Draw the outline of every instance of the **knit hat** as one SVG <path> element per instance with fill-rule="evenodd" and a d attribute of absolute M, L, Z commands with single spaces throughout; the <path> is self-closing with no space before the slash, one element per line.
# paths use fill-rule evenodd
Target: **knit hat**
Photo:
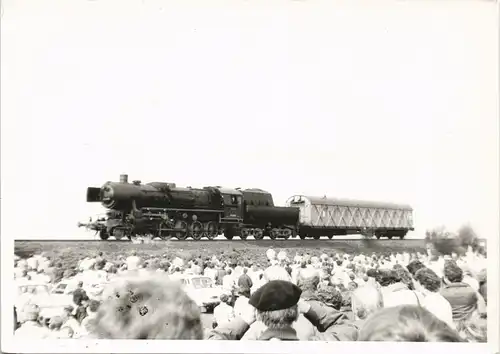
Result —
<path fill-rule="evenodd" d="M 267 283 L 258 289 L 249 299 L 249 304 L 250 304 L 260 311 L 273 311 L 287 309 L 297 304 L 300 298 L 302 292 L 301 289 L 291 282 L 279 280 L 275 280 Z"/>

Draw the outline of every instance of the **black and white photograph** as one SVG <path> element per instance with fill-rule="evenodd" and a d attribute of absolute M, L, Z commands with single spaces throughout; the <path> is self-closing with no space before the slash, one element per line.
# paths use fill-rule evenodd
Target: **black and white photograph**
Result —
<path fill-rule="evenodd" d="M 1 3 L 1 140 L 2 352 L 102 352 L 125 353 L 150 352 L 285 353 L 292 352 L 345 351 L 491 353 L 498 352 L 499 127 L 498 92 L 498 10 L 495 1 L 314 1 L 6 0 Z"/>

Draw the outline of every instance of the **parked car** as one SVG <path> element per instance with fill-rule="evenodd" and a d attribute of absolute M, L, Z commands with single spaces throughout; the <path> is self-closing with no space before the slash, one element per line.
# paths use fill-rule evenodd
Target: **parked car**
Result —
<path fill-rule="evenodd" d="M 83 289 L 87 294 L 90 299 L 96 300 L 100 300 L 104 289 L 108 283 L 107 281 L 96 281 L 98 280 L 90 281 L 83 281 Z M 77 289 L 79 280 L 81 280 L 77 278 L 72 278 L 63 280 L 56 284 L 52 290 L 52 294 L 63 294 L 72 296 L 73 292 Z"/>
<path fill-rule="evenodd" d="M 193 299 L 200 308 L 201 312 L 211 312 L 220 302 L 220 296 L 222 293 L 222 288 L 215 285 L 211 278 L 199 275 L 183 275 L 176 280 L 181 282 L 183 288 L 191 299 Z"/>
<path fill-rule="evenodd" d="M 26 283 L 18 285 L 18 294 L 16 306 L 16 310 L 19 318 L 22 318 L 22 308 L 19 308 L 27 303 L 36 304 L 40 309 L 40 317 L 49 318 L 63 314 L 64 307 L 71 305 L 73 305 L 72 296 L 73 295 L 61 292 L 54 292 L 55 288 L 51 289 L 50 284 L 31 282 L 26 282 Z"/>

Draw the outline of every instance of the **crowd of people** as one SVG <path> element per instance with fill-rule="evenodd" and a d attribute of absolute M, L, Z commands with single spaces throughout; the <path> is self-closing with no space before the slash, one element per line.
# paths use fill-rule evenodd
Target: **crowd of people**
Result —
<path fill-rule="evenodd" d="M 72 294 L 74 304 L 65 307 L 62 314 L 48 318 L 41 316 L 40 308 L 25 289 L 18 297 L 15 309 L 15 336 L 34 338 L 124 339 L 267 340 L 374 341 L 487 342 L 487 298 L 486 255 L 469 249 L 465 255 L 452 254 L 447 256 L 417 253 L 379 254 L 348 254 L 342 253 L 320 254 L 313 250 L 304 254 L 288 254 L 284 251 L 269 249 L 266 254 L 267 263 L 243 261 L 223 254 L 184 258 L 141 257 L 135 252 L 111 261 L 102 253 L 83 259 L 75 267 L 64 269 L 60 263 L 44 254 L 38 254 L 26 259 L 15 258 L 15 280 L 21 288 L 30 282 L 45 283 L 52 286 L 63 279 L 78 279 L 78 287 Z M 214 308 L 211 326 L 204 326 L 198 305 L 187 294 L 178 280 L 184 274 L 204 275 L 212 279 L 214 286 L 221 288 L 220 304 Z M 89 296 L 82 285 L 91 281 L 106 284 L 101 294 Z"/>

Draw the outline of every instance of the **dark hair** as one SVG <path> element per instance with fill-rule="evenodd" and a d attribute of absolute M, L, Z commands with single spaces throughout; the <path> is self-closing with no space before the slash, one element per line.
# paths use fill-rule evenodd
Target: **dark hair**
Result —
<path fill-rule="evenodd" d="M 379 271 L 375 269 L 371 268 L 373 269 L 368 269 L 366 273 L 367 276 L 373 278 L 375 278 L 376 279 L 378 275 Z"/>
<path fill-rule="evenodd" d="M 425 268 L 425 265 L 421 262 L 418 260 L 414 260 L 410 262 L 407 267 L 408 270 L 412 276 L 415 276 L 416 272 L 420 269 Z"/>
<path fill-rule="evenodd" d="M 399 279 L 399 281 L 407 285 L 410 290 L 414 290 L 414 286 L 413 281 L 411 274 L 407 270 L 400 266 L 395 268 L 394 271 Z"/>
<path fill-rule="evenodd" d="M 389 286 L 389 285 L 397 283 L 399 279 L 396 272 L 392 270 L 381 270 L 376 278 L 377 282 L 383 287 Z"/>
<path fill-rule="evenodd" d="M 440 290 L 441 286 L 441 280 L 433 270 L 427 268 L 423 268 L 419 270 L 418 270 L 416 274 L 415 275 L 415 280 L 416 280 L 427 290 L 433 292 L 437 292 Z"/>
<path fill-rule="evenodd" d="M 332 286 L 327 286 L 325 287 L 320 289 L 317 293 L 317 297 L 323 302 L 327 304 L 331 304 L 334 309 L 339 310 L 341 309 L 343 302 L 342 294 L 338 291 Z"/>
<path fill-rule="evenodd" d="M 99 308 L 100 304 L 100 302 L 95 300 L 91 300 L 88 307 L 91 312 L 97 312 Z"/>
<path fill-rule="evenodd" d="M 452 329 L 444 322 L 440 320 L 434 315 L 422 307 L 411 305 L 403 305 L 401 306 L 391 307 L 382 309 L 370 316 L 361 329 L 359 333 L 358 341 L 380 341 L 403 342 L 465 342 L 456 331 Z"/>
<path fill-rule="evenodd" d="M 484 282 L 480 284 L 479 291 L 478 291 L 479 293 L 483 298 L 486 303 L 487 303 L 487 282 Z"/>
<path fill-rule="evenodd" d="M 343 262 L 342 260 L 337 260 L 336 262 L 337 266 L 341 266 Z"/>
<path fill-rule="evenodd" d="M 450 282 L 454 283 L 458 283 L 462 281 L 463 279 L 463 272 L 461 268 L 453 261 L 446 261 L 444 267 L 444 275 Z"/>

